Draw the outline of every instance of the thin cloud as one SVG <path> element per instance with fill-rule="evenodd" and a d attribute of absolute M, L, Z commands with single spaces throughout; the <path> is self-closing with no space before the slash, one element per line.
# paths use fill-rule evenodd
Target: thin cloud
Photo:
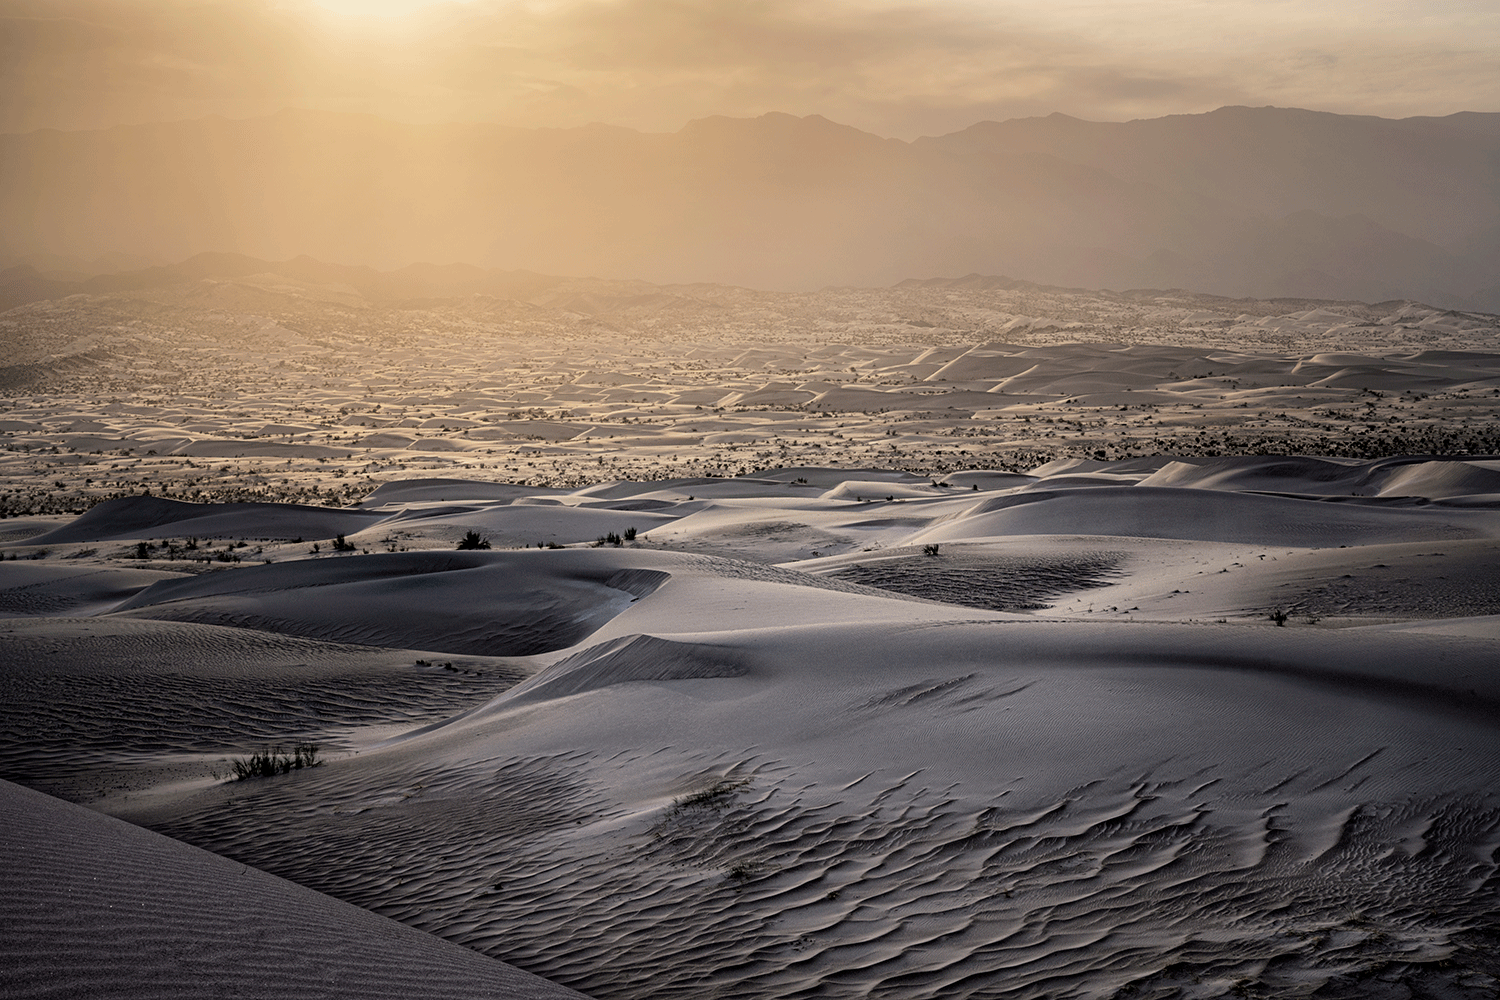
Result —
<path fill-rule="evenodd" d="M 1229 103 L 1294 105 L 1341 112 L 1394 116 L 1500 109 L 1500 12 L 1454 14 L 1452 5 L 1410 3 L 1364 6 L 1232 0 L 1119 0 L 1109 3 L 938 2 L 743 0 L 482 0 L 426 6 L 398 19 L 342 18 L 306 0 L 0 0 L 0 131 L 77 128 L 217 114 L 244 116 L 295 106 L 366 112 L 410 121 L 481 120 L 528 126 L 572 126 L 598 120 L 658 132 L 710 114 L 816 113 L 882 134 L 906 137 L 950 131 L 983 119 L 1063 112 L 1085 118 L 1113 120 L 1205 111 Z"/>

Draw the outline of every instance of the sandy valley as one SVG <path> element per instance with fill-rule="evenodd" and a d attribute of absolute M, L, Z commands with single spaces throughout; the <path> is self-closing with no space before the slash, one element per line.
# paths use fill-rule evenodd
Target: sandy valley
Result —
<path fill-rule="evenodd" d="M 0 317 L 11 352 L 0 459 L 0 776 L 78 805 L 5 784 L 10 900 L 0 911 L 16 995 L 53 995 L 38 956 L 68 954 L 96 988 L 126 954 L 194 954 L 197 964 L 139 962 L 130 992 L 152 996 L 244 975 L 267 996 L 322 982 L 323 995 L 408 996 L 414 968 L 444 995 L 643 997 L 929 997 L 1492 996 L 1500 975 L 1500 732 L 1500 359 L 1496 317 L 1399 303 L 1250 302 L 1171 293 L 1087 293 L 981 279 L 799 295 L 564 281 L 528 297 L 378 305 L 353 290 L 264 275 L 27 304 Z M 234 760 L 312 743 L 319 766 L 234 781 Z M 159 919 L 130 909 L 163 870 Z M 234 871 L 250 872 L 232 908 L 217 897 Z"/>

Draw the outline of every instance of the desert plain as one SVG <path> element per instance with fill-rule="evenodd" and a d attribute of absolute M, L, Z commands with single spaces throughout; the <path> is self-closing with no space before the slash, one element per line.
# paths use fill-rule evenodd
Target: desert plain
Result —
<path fill-rule="evenodd" d="M 513 275 L 510 293 L 380 299 L 299 263 L 245 264 L 123 291 L 30 301 L 0 315 L 5 396 L 0 417 L 0 773 L 6 812 L 0 966 L 8 995 L 207 995 L 677 997 L 1494 997 L 1500 977 L 1500 317 L 1397 302 L 1226 299 L 1170 290 L 1101 293 L 976 276 L 798 293 Z M 235 762 L 311 744 L 318 765 L 236 781 Z"/>

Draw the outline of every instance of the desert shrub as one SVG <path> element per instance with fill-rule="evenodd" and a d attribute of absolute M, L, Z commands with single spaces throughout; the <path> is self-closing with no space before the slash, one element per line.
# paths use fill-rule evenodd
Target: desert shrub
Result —
<path fill-rule="evenodd" d="M 749 779 L 734 779 L 722 778 L 717 780 L 709 787 L 674 799 L 668 815 L 676 815 L 691 809 L 700 809 L 721 810 L 727 807 L 734 796 L 749 784 Z"/>
<path fill-rule="evenodd" d="M 486 550 L 491 548 L 490 542 L 473 529 L 467 531 L 457 545 L 457 550 Z"/>
<path fill-rule="evenodd" d="M 637 536 L 637 529 L 633 526 L 627 528 L 624 533 L 623 536 L 624 541 L 634 541 Z"/>
<path fill-rule="evenodd" d="M 938 555 L 940 550 L 940 545 L 935 543 L 924 544 L 923 551 L 924 555 L 931 557 L 934 557 Z"/>
<path fill-rule="evenodd" d="M 1285 627 L 1286 623 L 1290 617 L 1288 613 L 1281 609 L 1278 609 L 1270 613 L 1269 618 L 1272 621 L 1279 627 Z"/>
<path fill-rule="evenodd" d="M 293 770 L 315 767 L 322 763 L 318 756 L 318 747 L 314 744 L 305 743 L 296 745 L 290 754 L 278 747 L 252 754 L 249 758 L 234 758 L 230 763 L 237 781 L 255 777 L 270 777 L 289 773 Z"/>
<path fill-rule="evenodd" d="M 337 535 L 333 545 L 334 551 L 344 552 L 345 551 L 354 551 L 357 547 L 352 543 L 348 542 L 343 534 Z"/>

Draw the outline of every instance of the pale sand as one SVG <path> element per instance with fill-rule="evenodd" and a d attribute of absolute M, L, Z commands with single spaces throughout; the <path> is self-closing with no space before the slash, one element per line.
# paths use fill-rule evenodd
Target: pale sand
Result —
<path fill-rule="evenodd" d="M 1171 293 L 1093 293 L 976 281 L 782 295 L 723 288 L 570 281 L 527 299 L 477 299 L 395 310 L 343 290 L 246 279 L 34 304 L 2 315 L 1 511 L 0 638 L 0 775 L 125 818 L 599 997 L 1493 996 L 1500 983 L 1500 751 L 1500 362 L 1497 318 L 1396 303 L 1247 302 Z M 14 937 L 26 961 L 0 972 L 70 969 L 78 991 L 123 992 L 112 952 L 53 962 L 45 938 Z M 264 973 L 289 975 L 357 953 L 328 936 L 363 924 L 301 917 L 262 922 L 306 942 L 300 956 Z M 189 868 L 179 843 L 169 861 L 113 874 L 184 871 L 165 887 L 247 919 L 218 868 Z M 230 758 L 306 741 L 322 747 L 323 765 L 274 778 L 229 782 Z M 209 955 L 240 943 L 205 914 L 197 930 L 157 919 L 144 955 Z M 65 814 L 4 792 L 11 861 L 67 838 L 8 820 Z M 146 833 L 89 816 L 62 823 L 125 861 Z M 397 951 L 398 972 L 362 962 L 360 995 L 431 992 Z M 319 995 L 306 977 L 264 995 Z M 470 530 L 494 548 L 455 551 Z"/>
<path fill-rule="evenodd" d="M 103 815 L 0 780 L 0 856 L 3 860 L 4 892 L 0 894 L 0 992 L 13 1000 L 60 997 L 199 998 L 203 997 L 408 998 L 414 996 L 532 1000 L 576 998 L 580 995 L 488 958 L 271 875 Z"/>
<path fill-rule="evenodd" d="M 144 492 L 193 501 L 266 500 L 353 505 L 383 485 L 419 477 L 500 481 L 569 488 L 606 481 L 741 475 L 776 467 L 904 469 L 930 480 L 966 470 L 1024 471 L 1054 460 L 1154 458 L 1196 465 L 1218 455 L 1500 454 L 1500 317 L 1397 303 L 1226 300 L 1177 292 L 1099 292 L 953 281 L 787 295 L 713 286 L 659 288 L 625 282 L 575 281 L 519 299 L 455 299 L 422 308 L 329 301 L 304 289 L 216 279 L 124 295 L 84 296 L 23 306 L 0 315 L 0 512 L 29 517 L 78 511 L 100 498 Z M 1366 483 L 1347 481 L 1345 494 L 1493 495 L 1493 476 L 1405 485 L 1393 468 Z M 285 513 L 253 535 L 310 539 L 355 530 L 359 517 Z M 1234 488 L 1284 490 L 1273 468 L 1247 469 Z M 564 523 L 536 538 L 504 541 L 560 541 L 572 530 Z M 214 537 L 221 526 L 182 524 L 189 536 Z"/>
<path fill-rule="evenodd" d="M 789 467 L 740 478 L 604 483 L 569 491 L 447 479 L 393 483 L 350 511 L 116 500 L 53 530 L 48 559 L 0 564 L 0 596 L 18 617 L 0 622 L 6 773 L 599 997 L 992 996 L 1490 996 L 1499 982 L 1500 741 L 1500 506 L 1485 495 L 1494 461 L 1245 459 L 1058 461 L 1017 475 L 978 470 L 925 478 L 890 470 Z M 303 739 L 325 747 L 325 764 L 278 778 L 226 783 L 227 757 Z M 572 548 L 453 551 L 466 530 Z M 194 562 L 185 527 L 217 524 L 211 552 L 245 553 L 242 563 Z M 348 553 L 283 539 L 324 522 L 351 527 Z M 177 541 L 134 560 L 136 536 Z M 637 538 L 617 547 L 593 539 L 631 527 Z M 41 544 L 23 539 L 0 549 L 27 555 Z"/>

